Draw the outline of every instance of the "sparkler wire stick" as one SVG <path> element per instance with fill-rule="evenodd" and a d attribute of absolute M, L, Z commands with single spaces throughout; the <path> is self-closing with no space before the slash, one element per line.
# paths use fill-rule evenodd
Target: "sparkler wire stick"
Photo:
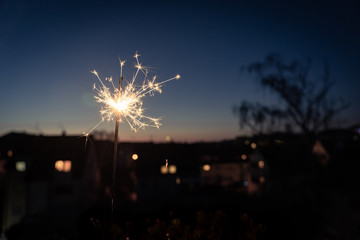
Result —
<path fill-rule="evenodd" d="M 116 114 L 115 129 L 114 144 L 113 167 L 112 186 L 112 192 L 111 211 L 111 222 L 113 222 L 114 218 L 114 208 L 115 194 L 116 176 L 117 156 L 117 155 L 118 136 L 120 117 L 120 113 L 118 110 Z M 121 87 L 123 78 L 122 75 L 122 70 L 121 73 L 119 81 L 119 99 L 121 95 Z M 121 65 L 121 70 L 122 68 L 122 63 Z"/>

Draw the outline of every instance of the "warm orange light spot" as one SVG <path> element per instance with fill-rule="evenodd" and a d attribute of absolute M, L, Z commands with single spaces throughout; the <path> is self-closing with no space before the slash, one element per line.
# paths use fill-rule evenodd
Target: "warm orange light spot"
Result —
<path fill-rule="evenodd" d="M 259 168 L 263 169 L 264 167 L 264 161 L 262 160 L 261 159 L 258 163 Z"/>
<path fill-rule="evenodd" d="M 161 174 L 175 174 L 177 172 L 177 168 L 176 165 L 172 165 L 166 166 L 168 165 L 162 165 L 160 169 Z"/>
<path fill-rule="evenodd" d="M 64 166 L 64 162 L 61 160 L 59 160 L 55 162 L 55 169 L 58 171 L 63 171 Z"/>
<path fill-rule="evenodd" d="M 241 157 L 242 160 L 246 160 L 247 159 L 247 155 L 246 154 L 242 154 Z"/>
<path fill-rule="evenodd" d="M 64 172 L 70 172 L 71 170 L 72 162 L 69 160 L 68 160 L 64 161 L 63 173 Z"/>
<path fill-rule="evenodd" d="M 138 155 L 137 154 L 133 154 L 132 157 L 133 160 L 137 160 L 138 159 Z"/>
<path fill-rule="evenodd" d="M 169 173 L 171 174 L 175 174 L 177 172 L 177 168 L 176 165 L 170 165 L 169 168 Z"/>
<path fill-rule="evenodd" d="M 210 171 L 211 170 L 211 166 L 207 164 L 205 165 L 203 165 L 203 170 L 206 171 Z"/>
<path fill-rule="evenodd" d="M 171 137 L 170 136 L 166 136 L 165 139 L 167 142 L 171 141 Z"/>
<path fill-rule="evenodd" d="M 135 192 L 131 192 L 129 196 L 130 200 L 134 202 L 136 202 L 138 198 L 137 193 Z"/>
<path fill-rule="evenodd" d="M 13 155 L 13 151 L 12 150 L 8 150 L 7 155 L 8 157 L 12 157 Z"/>
<path fill-rule="evenodd" d="M 259 179 L 260 184 L 261 183 L 265 183 L 266 180 L 264 176 L 261 176 Z"/>
<path fill-rule="evenodd" d="M 167 174 L 168 173 L 168 169 L 166 165 L 162 165 L 160 169 L 161 174 Z"/>
<path fill-rule="evenodd" d="M 249 145 L 250 144 L 250 140 L 245 140 L 244 143 L 245 145 Z"/>
<path fill-rule="evenodd" d="M 251 145 L 250 145 L 252 149 L 256 149 L 257 148 L 257 144 L 255 143 L 251 143 Z"/>
<path fill-rule="evenodd" d="M 177 185 L 181 184 L 181 180 L 178 176 L 176 179 L 176 184 L 179 184 Z"/>
<path fill-rule="evenodd" d="M 60 172 L 70 172 L 71 170 L 72 162 L 69 160 L 64 160 L 66 161 L 61 160 L 57 160 L 55 163 L 55 169 Z"/>

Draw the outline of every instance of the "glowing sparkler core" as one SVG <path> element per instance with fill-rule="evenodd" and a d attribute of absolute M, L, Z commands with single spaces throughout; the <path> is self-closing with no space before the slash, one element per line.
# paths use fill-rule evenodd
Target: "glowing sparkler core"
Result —
<path fill-rule="evenodd" d="M 174 77 L 161 82 L 156 82 L 156 76 L 149 78 L 149 70 L 139 62 L 139 55 L 137 52 L 134 57 L 136 60 L 136 66 L 135 64 L 136 71 L 132 78 L 124 88 L 116 88 L 111 77 L 107 78 L 103 81 L 96 70 L 91 71 L 98 79 L 100 83 L 100 87 L 94 84 L 94 90 L 96 93 L 95 98 L 97 102 L 103 104 L 100 113 L 101 121 L 92 129 L 88 133 L 84 134 L 87 137 L 98 125 L 106 120 L 109 121 L 114 121 L 116 117 L 116 114 L 119 114 L 119 121 L 122 122 L 126 121 L 132 130 L 136 132 L 139 129 L 143 129 L 146 127 L 154 127 L 159 128 L 160 124 L 160 118 L 154 118 L 149 116 L 143 115 L 144 110 L 143 105 L 143 98 L 147 95 L 153 96 L 155 92 L 161 93 L 162 91 L 161 87 L 167 82 L 176 79 L 181 79 L 179 74 Z M 135 82 L 139 74 L 143 74 L 143 81 L 142 85 L 136 85 Z M 119 59 L 120 63 L 120 77 L 122 77 L 122 69 L 126 62 Z M 111 87 L 105 85 L 105 81 L 109 82 Z"/>

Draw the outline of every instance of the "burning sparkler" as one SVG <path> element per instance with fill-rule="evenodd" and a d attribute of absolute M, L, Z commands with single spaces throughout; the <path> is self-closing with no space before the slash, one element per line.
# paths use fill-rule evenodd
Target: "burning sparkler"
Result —
<path fill-rule="evenodd" d="M 126 121 L 132 130 L 136 132 L 139 129 L 143 129 L 146 127 L 154 127 L 158 128 L 161 124 L 159 118 L 154 118 L 143 114 L 144 110 L 143 105 L 143 98 L 148 95 L 153 96 L 155 92 L 161 93 L 162 91 L 161 87 L 167 82 L 176 79 L 180 79 L 180 74 L 174 77 L 160 82 L 156 82 L 156 76 L 150 77 L 148 69 L 139 62 L 139 55 L 137 52 L 134 57 L 136 61 L 135 67 L 136 71 L 132 78 L 123 89 L 121 86 L 123 78 L 123 66 L 125 65 L 125 61 L 120 60 L 120 72 L 119 87 L 116 88 L 111 77 L 106 77 L 104 82 L 100 77 L 97 71 L 91 71 L 97 78 L 100 82 L 100 86 L 94 85 L 95 96 L 96 101 L 102 104 L 100 112 L 101 121 L 97 124 L 88 132 L 84 135 L 86 138 L 86 142 L 91 132 L 104 121 L 115 121 L 114 153 L 113 160 L 113 175 L 112 208 L 112 217 L 113 219 L 114 206 L 116 166 L 118 135 L 118 127 L 120 122 Z M 143 76 L 142 85 L 137 85 L 135 84 L 137 77 L 142 74 Z M 110 88 L 104 83 L 109 82 Z"/>
<path fill-rule="evenodd" d="M 143 114 L 144 110 L 143 105 L 143 98 L 147 95 L 153 96 L 155 92 L 161 93 L 162 91 L 161 87 L 167 82 L 176 79 L 180 79 L 180 75 L 176 75 L 175 77 L 160 82 L 156 82 L 156 76 L 150 78 L 148 69 L 139 63 L 139 54 L 135 54 L 136 63 L 135 67 L 136 71 L 131 80 L 122 90 L 120 85 L 118 90 L 115 86 L 112 77 L 106 77 L 104 82 L 100 77 L 97 71 L 91 71 L 97 78 L 100 82 L 100 86 L 94 85 L 94 90 L 96 93 L 95 100 L 103 105 L 100 112 L 101 121 L 85 134 L 85 136 L 89 136 L 94 129 L 104 121 L 114 121 L 118 113 L 119 115 L 119 122 L 127 121 L 132 131 L 136 131 L 139 129 L 143 129 L 146 127 L 154 127 L 159 128 L 161 119 L 148 116 Z M 135 82 L 140 73 L 143 74 L 144 79 L 142 85 L 136 85 Z M 125 61 L 120 61 L 120 79 L 122 79 L 122 71 Z M 104 84 L 110 82 L 110 87 Z"/>

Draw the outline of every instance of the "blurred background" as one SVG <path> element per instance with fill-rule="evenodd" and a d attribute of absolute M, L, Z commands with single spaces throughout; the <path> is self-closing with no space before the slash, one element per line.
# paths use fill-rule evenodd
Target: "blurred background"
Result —
<path fill-rule="evenodd" d="M 358 67 L 360 62 L 360 4 L 356 1 L 315 1 L 307 3 L 300 1 L 136 1 L 5 1 L 0 2 L 0 229 L 2 239 L 267 239 L 280 238 L 305 239 L 360 239 L 360 198 L 358 172 L 360 161 L 360 108 Z M 88 138 L 82 137 L 101 120 L 101 106 L 94 98 L 93 85 L 100 83 L 91 71 L 96 70 L 101 78 L 112 77 L 116 86 L 120 74 L 119 57 L 126 61 L 123 69 L 125 86 L 135 73 L 135 52 L 140 54 L 139 60 L 160 82 L 181 74 L 181 79 L 167 82 L 160 93 L 144 98 L 144 115 L 161 118 L 161 126 L 133 132 L 125 121 L 120 124 L 115 188 L 114 219 L 110 218 L 111 212 L 114 122 L 102 122 Z"/>

